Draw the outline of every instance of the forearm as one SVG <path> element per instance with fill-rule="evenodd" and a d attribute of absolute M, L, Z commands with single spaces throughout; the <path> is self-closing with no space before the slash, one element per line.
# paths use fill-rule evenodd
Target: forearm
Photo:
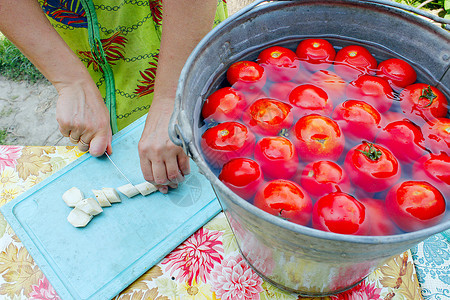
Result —
<path fill-rule="evenodd" d="M 54 29 L 50 23 L 36 0 L 0 0 L 0 31 L 21 50 L 21 51 L 41 72 L 45 77 L 57 87 L 67 82 L 71 82 L 83 80 L 88 78 L 89 74 L 83 64 Z"/>
<path fill-rule="evenodd" d="M 163 0 L 163 29 L 161 39 L 160 53 L 155 86 L 154 104 L 159 106 L 158 101 L 165 101 L 164 106 L 172 108 L 177 86 L 179 76 L 186 60 L 199 41 L 212 29 L 213 25 L 217 2 L 216 0 Z"/>

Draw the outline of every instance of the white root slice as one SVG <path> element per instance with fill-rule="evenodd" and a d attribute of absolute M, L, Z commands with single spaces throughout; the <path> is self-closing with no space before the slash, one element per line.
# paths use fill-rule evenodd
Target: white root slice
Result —
<path fill-rule="evenodd" d="M 131 198 L 138 194 L 139 194 L 139 190 L 133 185 L 130 183 L 125 185 L 124 185 L 117 188 L 117 190 L 129 198 Z"/>
<path fill-rule="evenodd" d="M 97 190 L 93 189 L 92 192 L 94 193 L 95 197 L 96 198 L 98 202 L 101 207 L 106 207 L 111 206 L 111 204 L 107 198 L 102 190 Z"/>
<path fill-rule="evenodd" d="M 120 203 L 121 201 L 120 195 L 117 192 L 114 188 L 104 187 L 102 190 L 104 194 L 110 203 Z"/>
<path fill-rule="evenodd" d="M 83 200 L 84 196 L 81 190 L 76 187 L 72 187 L 63 194 L 62 197 L 63 201 L 70 207 L 75 207 L 78 202 L 82 200 Z"/>
<path fill-rule="evenodd" d="M 74 226 L 75 227 L 84 227 L 90 222 L 93 217 L 92 215 L 88 214 L 77 208 L 74 208 L 69 214 L 67 218 L 68 222 Z"/>
<path fill-rule="evenodd" d="M 152 184 L 146 181 L 137 185 L 135 185 L 136 189 L 144 196 L 145 196 L 157 191 L 158 189 Z"/>
<path fill-rule="evenodd" d="M 86 198 L 76 204 L 75 208 L 80 210 L 90 215 L 94 215 L 93 216 L 100 214 L 103 210 L 97 201 L 93 198 Z"/>

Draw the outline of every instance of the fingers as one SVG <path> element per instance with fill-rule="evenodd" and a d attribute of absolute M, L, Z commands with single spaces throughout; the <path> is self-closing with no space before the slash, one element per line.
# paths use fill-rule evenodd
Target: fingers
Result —
<path fill-rule="evenodd" d="M 92 136 L 89 134 L 84 134 L 81 136 L 74 131 L 71 131 L 68 136 L 71 143 L 76 144 L 80 151 L 84 152 L 89 151 L 91 155 L 97 157 L 102 155 L 106 151 L 109 155 L 112 154 L 111 139 L 112 141 L 112 133 L 107 131 L 108 132 L 99 132 Z"/>
<path fill-rule="evenodd" d="M 97 157 L 103 155 L 105 151 L 109 154 L 112 154 L 111 142 L 112 138 L 112 134 L 110 133 L 101 133 L 96 135 L 95 135 L 90 142 L 89 147 L 89 151 L 92 156 Z"/>
<path fill-rule="evenodd" d="M 141 169 L 145 180 L 154 184 L 160 192 L 167 193 L 169 188 L 177 188 L 179 184 L 185 180 L 185 175 L 188 175 L 190 171 L 189 159 L 180 147 L 173 145 L 169 140 L 168 147 L 163 149 L 165 151 L 160 151 L 154 148 L 143 146 L 144 142 L 141 140 L 139 145 L 139 149 Z"/>

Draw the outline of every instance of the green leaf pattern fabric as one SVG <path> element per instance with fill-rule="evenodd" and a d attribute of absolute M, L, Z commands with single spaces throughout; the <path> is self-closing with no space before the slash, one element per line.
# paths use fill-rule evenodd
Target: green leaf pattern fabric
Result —
<path fill-rule="evenodd" d="M 120 130 L 147 113 L 153 98 L 153 88 L 158 58 L 162 25 L 162 0 L 124 0 L 120 1 L 92 0 L 96 11 L 101 39 L 106 58 L 113 71 L 115 83 L 116 109 L 118 129 Z M 50 22 L 70 47 L 79 57 L 86 66 L 104 98 L 105 97 L 106 85 L 102 70 L 94 61 L 89 44 L 86 17 L 79 0 L 39 0 L 40 3 Z M 218 0 L 215 21 L 216 25 L 227 17 L 226 0 Z"/>

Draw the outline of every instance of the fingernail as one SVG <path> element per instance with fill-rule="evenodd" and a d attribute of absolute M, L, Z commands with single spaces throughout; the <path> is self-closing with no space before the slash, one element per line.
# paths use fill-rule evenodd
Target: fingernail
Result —
<path fill-rule="evenodd" d="M 159 187 L 159 191 L 164 194 L 167 194 L 168 192 L 168 187 L 166 186 L 161 186 L 163 187 Z"/>

